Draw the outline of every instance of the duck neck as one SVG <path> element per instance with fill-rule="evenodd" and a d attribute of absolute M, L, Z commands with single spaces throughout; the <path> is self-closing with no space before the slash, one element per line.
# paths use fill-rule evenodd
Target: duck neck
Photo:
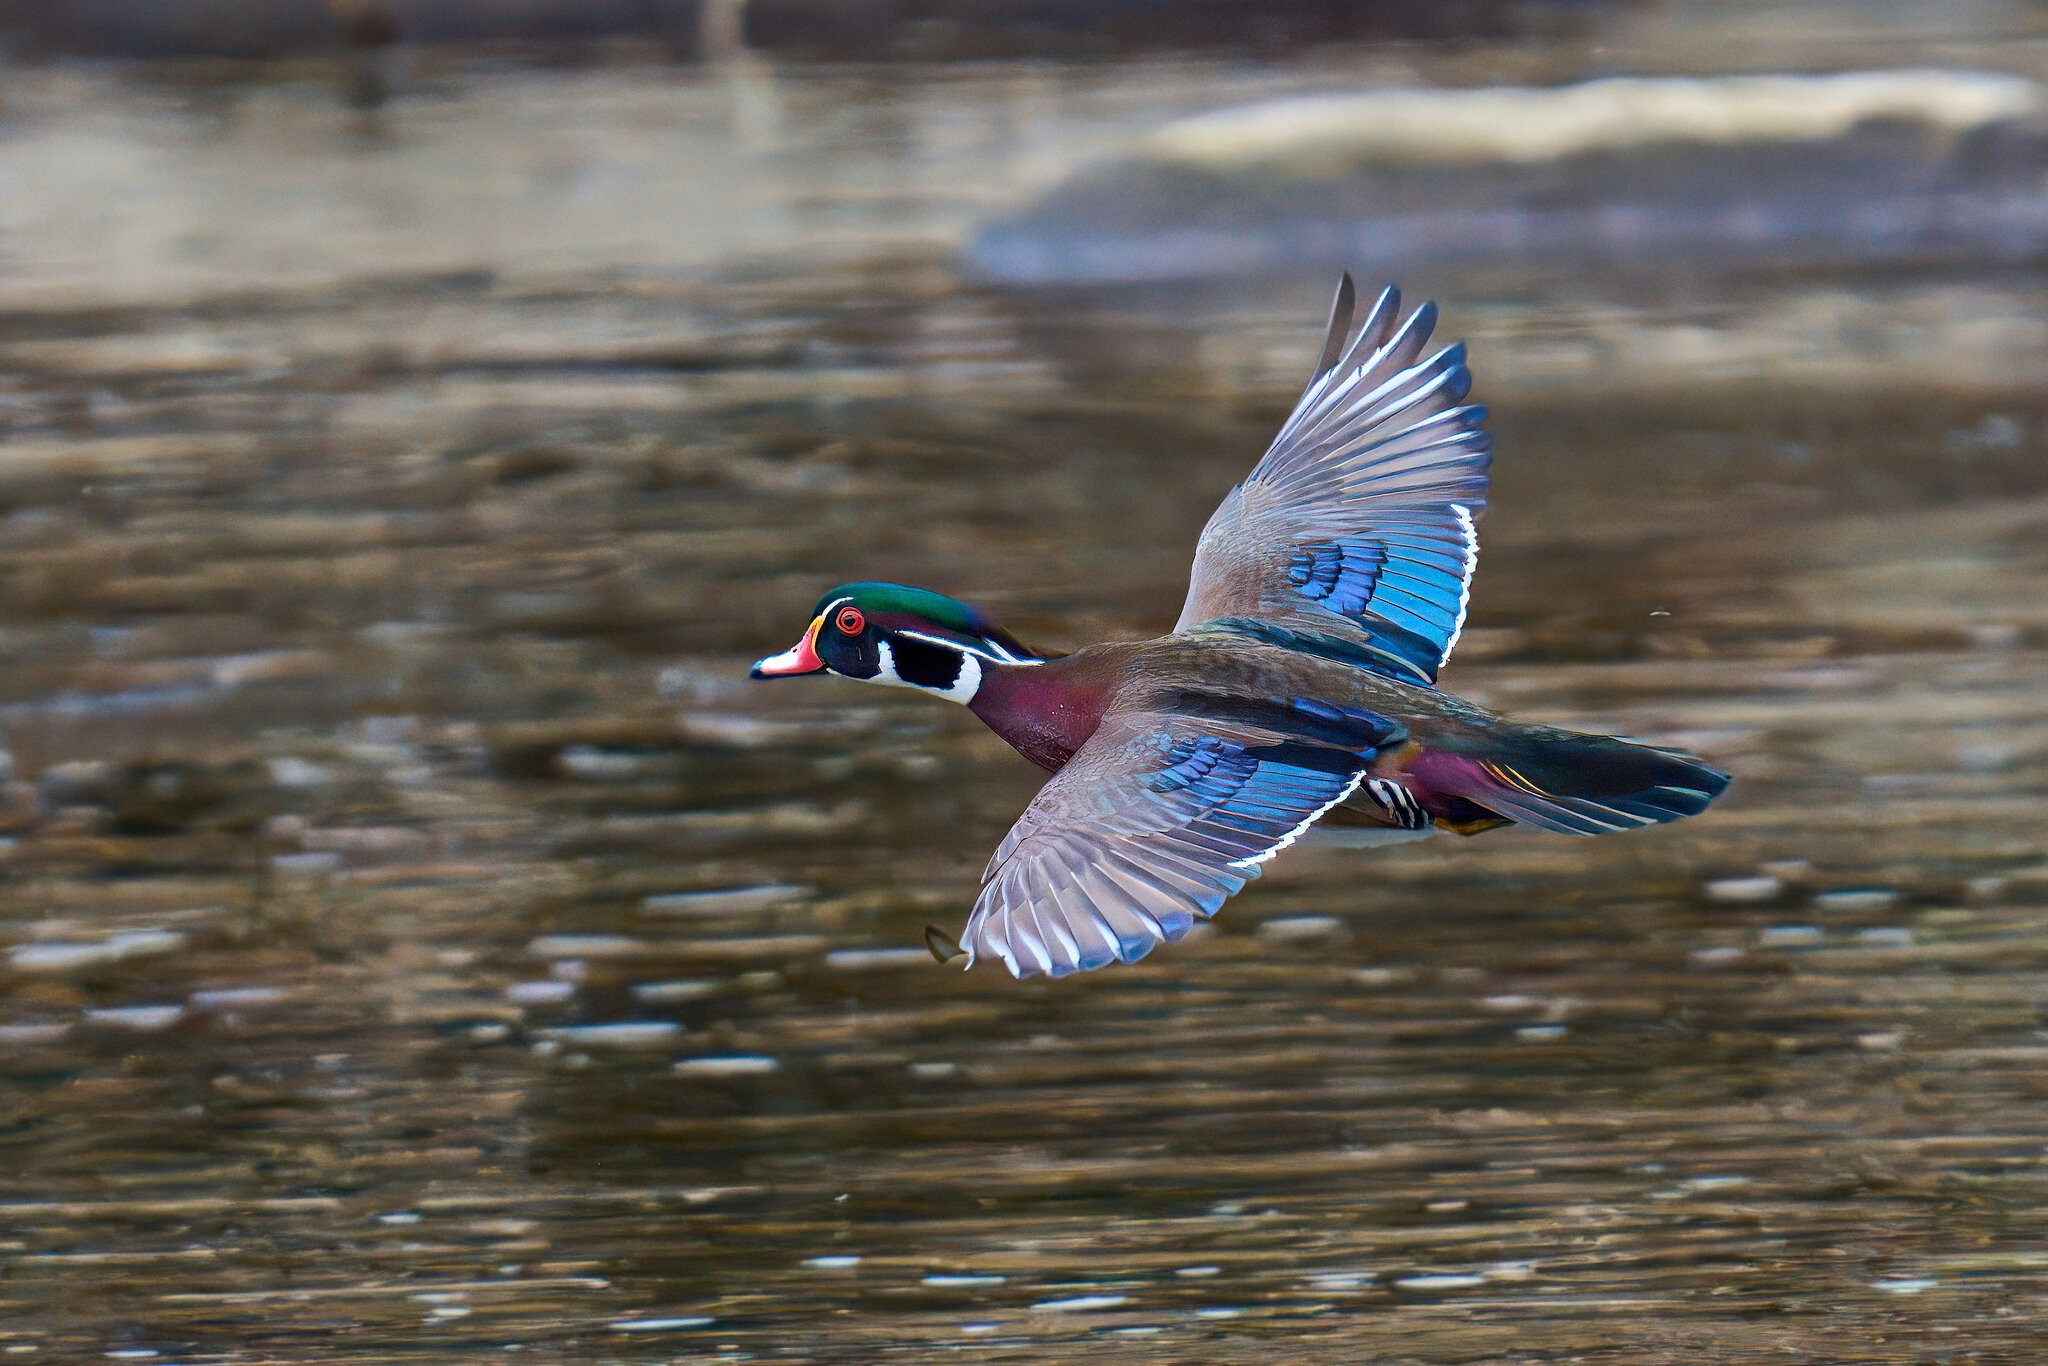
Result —
<path fill-rule="evenodd" d="M 1076 655 L 1029 665 L 984 662 L 980 684 L 967 703 L 970 710 L 1019 753 L 1050 772 L 1059 770 L 1098 727 L 1109 700 L 1110 689 L 1099 685 L 1087 670 L 1073 667 L 1083 656 Z"/>

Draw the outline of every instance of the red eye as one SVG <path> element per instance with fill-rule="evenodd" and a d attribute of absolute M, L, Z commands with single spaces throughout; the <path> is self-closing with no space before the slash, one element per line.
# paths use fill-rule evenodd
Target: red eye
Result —
<path fill-rule="evenodd" d="M 865 628 L 865 616 L 857 607 L 848 606 L 841 609 L 835 617 L 835 625 L 840 632 L 849 636 L 859 635 Z"/>

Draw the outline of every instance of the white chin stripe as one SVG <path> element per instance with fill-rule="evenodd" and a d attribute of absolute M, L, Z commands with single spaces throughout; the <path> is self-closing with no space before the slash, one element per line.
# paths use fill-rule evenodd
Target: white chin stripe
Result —
<path fill-rule="evenodd" d="M 981 664 L 973 654 L 963 653 L 960 657 L 960 669 L 952 686 L 937 694 L 962 704 L 970 702 L 977 692 L 983 677 Z"/>
<path fill-rule="evenodd" d="M 957 653 L 959 665 L 952 684 L 945 688 L 931 687 L 911 682 L 901 677 L 897 669 L 894 652 L 887 641 L 878 641 L 879 671 L 870 682 L 911 688 L 964 704 L 970 702 L 977 692 L 983 677 L 980 661 L 972 654 L 946 642 L 947 646 Z"/>

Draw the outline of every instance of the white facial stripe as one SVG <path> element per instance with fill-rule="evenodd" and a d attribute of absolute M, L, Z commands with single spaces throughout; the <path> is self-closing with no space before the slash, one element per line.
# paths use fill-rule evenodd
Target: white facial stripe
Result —
<path fill-rule="evenodd" d="M 988 650 L 959 641 L 905 629 L 896 632 L 903 636 L 937 645 L 996 663 L 1016 665 L 1038 665 L 1045 660 L 1020 658 L 992 641 Z"/>

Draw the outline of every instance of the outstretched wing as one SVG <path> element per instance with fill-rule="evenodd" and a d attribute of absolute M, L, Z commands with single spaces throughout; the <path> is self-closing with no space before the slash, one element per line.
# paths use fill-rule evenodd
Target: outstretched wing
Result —
<path fill-rule="evenodd" d="M 1056 977 L 1118 961 L 1133 962 L 1159 943 L 1177 940 L 1258 874 L 1260 865 L 1355 791 L 1378 748 L 1401 734 L 1398 726 L 1368 714 L 1322 708 L 1306 728 L 1335 740 L 1334 724 L 1356 728 L 1344 744 L 1323 743 L 1263 727 L 1162 712 L 1114 712 L 1033 801 L 998 848 L 961 942 L 973 959 L 998 957 L 1019 977 L 1043 974 Z"/>
<path fill-rule="evenodd" d="M 1354 337 L 1349 333 L 1355 291 L 1347 273 L 1340 286 L 1318 372 L 1258 466 L 1221 504 L 1202 533 L 1178 630 L 1221 619 L 1261 637 L 1337 652 L 1403 680 L 1431 684 L 1462 629 L 1478 547 L 1474 521 L 1486 502 L 1491 451 L 1482 406 L 1462 404 L 1471 386 L 1462 343 L 1419 361 L 1437 313 L 1428 302 L 1401 321 L 1398 290 L 1383 291 Z"/>

